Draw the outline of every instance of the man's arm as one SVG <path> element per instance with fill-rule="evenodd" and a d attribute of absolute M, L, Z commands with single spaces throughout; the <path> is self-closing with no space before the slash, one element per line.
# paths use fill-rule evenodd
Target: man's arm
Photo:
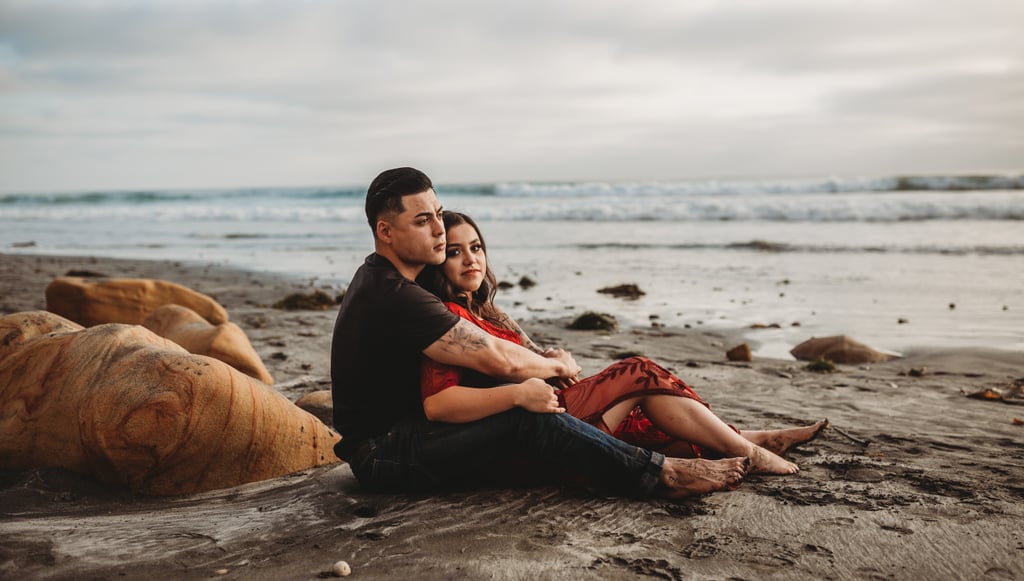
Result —
<path fill-rule="evenodd" d="M 500 320 L 506 328 L 513 330 L 519 337 L 522 345 L 526 348 L 538 354 L 544 355 L 545 349 L 536 344 L 520 326 L 517 322 L 503 311 L 498 310 Z"/>
<path fill-rule="evenodd" d="M 530 378 L 562 378 L 572 380 L 582 371 L 570 354 L 563 351 L 560 356 L 546 358 L 514 343 L 494 337 L 468 321 L 461 319 L 457 324 L 423 351 L 425 355 L 438 362 L 449 365 L 469 368 L 502 381 L 520 382 Z"/>

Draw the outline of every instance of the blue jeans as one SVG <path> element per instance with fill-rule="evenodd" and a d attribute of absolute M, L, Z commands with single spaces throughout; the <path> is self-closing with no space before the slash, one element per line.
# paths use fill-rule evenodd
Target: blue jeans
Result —
<path fill-rule="evenodd" d="M 525 469 L 539 475 L 552 476 L 545 481 L 576 481 L 582 476 L 588 485 L 625 495 L 649 495 L 655 488 L 665 459 L 662 454 L 629 445 L 568 414 L 537 414 L 517 408 L 472 422 L 459 424 L 436 422 L 415 418 L 400 421 L 386 434 L 368 440 L 357 449 L 350 460 L 351 468 L 362 486 L 370 490 L 412 492 L 484 483 L 501 484 L 497 479 L 501 473 L 508 474 L 508 465 L 521 466 L 525 460 Z"/>

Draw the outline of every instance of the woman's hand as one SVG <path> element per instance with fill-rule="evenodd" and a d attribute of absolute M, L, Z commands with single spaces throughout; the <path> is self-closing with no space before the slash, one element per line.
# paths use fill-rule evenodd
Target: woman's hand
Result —
<path fill-rule="evenodd" d="M 531 412 L 538 413 L 562 413 L 566 410 L 560 406 L 553 388 L 544 381 L 537 378 L 531 378 L 517 385 L 515 405 Z"/>

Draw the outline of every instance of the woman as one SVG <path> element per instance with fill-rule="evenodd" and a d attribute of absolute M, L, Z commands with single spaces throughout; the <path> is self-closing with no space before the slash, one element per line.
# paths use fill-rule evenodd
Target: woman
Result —
<path fill-rule="evenodd" d="M 635 445 L 678 457 L 750 457 L 750 472 L 789 474 L 799 471 L 796 465 L 778 456 L 794 446 L 810 441 L 828 425 L 826 419 L 804 427 L 781 430 L 741 432 L 721 421 L 688 385 L 655 363 L 643 357 L 631 357 L 615 363 L 596 375 L 564 385 L 557 392 L 543 380 L 533 379 L 521 383 L 500 385 L 496 380 L 471 370 L 447 366 L 425 358 L 421 382 L 424 410 L 429 420 L 459 423 L 473 421 L 518 406 L 537 413 L 569 413 L 604 431 Z M 445 211 L 444 219 L 447 235 L 447 262 L 427 271 L 420 281 L 445 301 L 448 308 L 496 337 L 515 342 L 548 357 L 559 351 L 539 348 L 520 327 L 493 303 L 497 280 L 487 267 L 486 246 L 478 227 L 467 215 Z"/>

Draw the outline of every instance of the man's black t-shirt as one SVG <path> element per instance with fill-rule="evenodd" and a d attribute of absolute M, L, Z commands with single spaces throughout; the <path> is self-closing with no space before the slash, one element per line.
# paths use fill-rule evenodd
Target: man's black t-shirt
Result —
<path fill-rule="evenodd" d="M 385 433 L 399 420 L 422 412 L 420 393 L 420 374 L 422 351 L 450 330 L 461 319 L 446 308 L 440 299 L 414 282 L 404 278 L 386 258 L 374 253 L 367 257 L 352 279 L 341 305 L 334 329 L 331 358 L 333 423 L 343 438 L 336 449 L 341 458 L 348 459 L 353 451 L 364 439 Z"/>

